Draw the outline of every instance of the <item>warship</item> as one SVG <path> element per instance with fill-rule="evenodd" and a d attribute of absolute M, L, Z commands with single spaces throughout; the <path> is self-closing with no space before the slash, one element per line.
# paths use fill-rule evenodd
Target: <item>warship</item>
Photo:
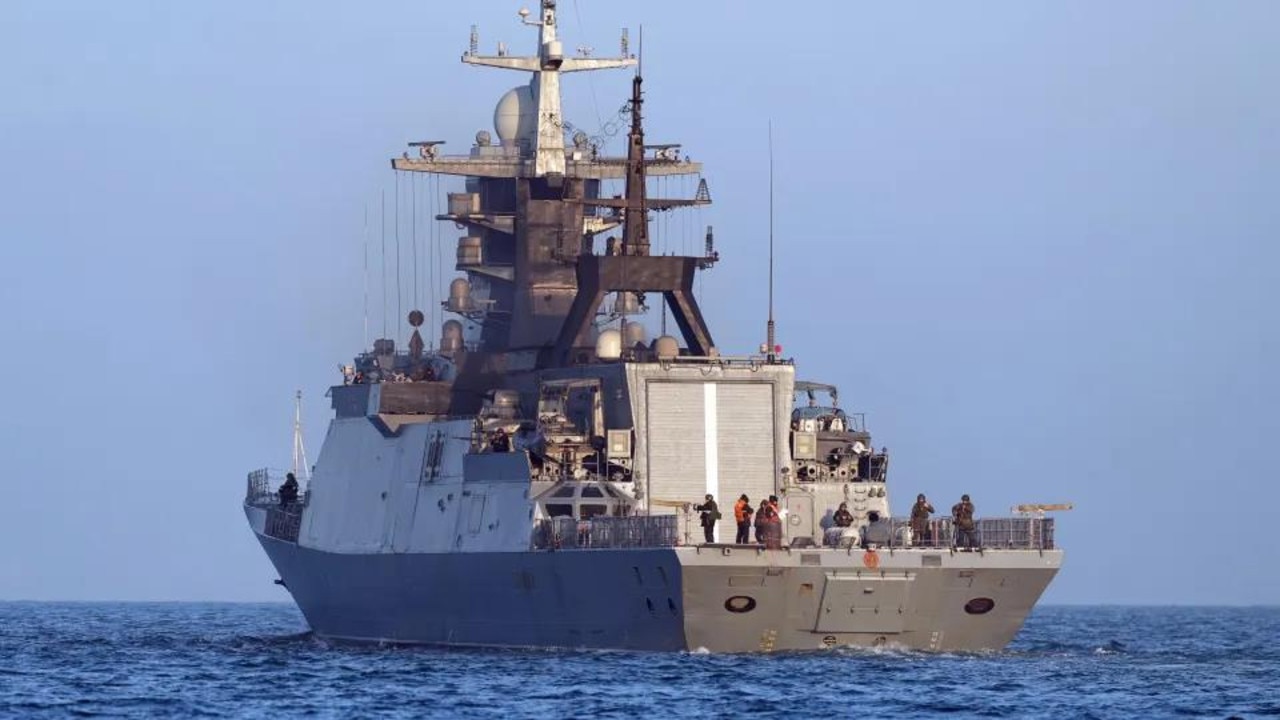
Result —
<path fill-rule="evenodd" d="M 266 468 L 249 474 L 244 508 L 249 524 L 315 635 L 334 640 L 378 643 L 731 652 L 803 651 L 845 646 L 961 651 L 1001 649 L 1012 640 L 1063 561 L 1045 505 L 1018 506 L 1006 517 L 976 519 L 977 549 L 956 548 L 954 521 L 944 512 L 917 523 L 890 514 L 887 450 L 875 449 L 863 415 L 840 408 L 836 386 L 797 379 L 797 366 L 775 342 L 771 309 L 764 343 L 740 356 L 721 352 L 699 307 L 694 277 L 720 261 L 712 228 L 699 229 L 696 255 L 656 254 L 650 239 L 653 217 L 711 203 L 701 168 L 675 145 L 645 144 L 641 74 L 624 30 L 618 57 L 564 53 L 554 0 L 519 15 L 538 34 L 536 55 L 480 54 L 474 26 L 462 63 L 531 74 L 530 81 L 502 95 L 493 114 L 495 136 L 482 129 L 466 155 L 445 155 L 438 141 L 416 142 L 391 164 L 395 171 L 461 178 L 434 221 L 463 227 L 437 342 L 423 342 L 423 311 L 409 312 L 406 348 L 384 337 L 355 357 L 328 392 L 334 414 L 314 467 L 294 461 L 301 483 Z M 560 81 L 562 74 L 634 67 L 624 113 L 626 154 L 614 157 L 562 117 Z M 740 542 L 731 505 L 742 495 L 765 517 L 753 542 Z M 699 178 L 692 198 L 649 197 L 646 178 Z M 647 338 L 650 301 L 675 328 Z M 708 495 L 719 503 L 720 520 L 709 533 L 700 524 Z"/>

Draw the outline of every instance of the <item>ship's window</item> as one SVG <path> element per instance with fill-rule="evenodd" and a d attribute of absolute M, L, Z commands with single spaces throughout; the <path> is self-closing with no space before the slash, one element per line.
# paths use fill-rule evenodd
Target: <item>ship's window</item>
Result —
<path fill-rule="evenodd" d="M 559 488 L 552 493 L 551 497 L 561 498 L 568 497 L 573 497 L 575 488 L 572 486 L 565 486 L 560 488 Z"/>
<path fill-rule="evenodd" d="M 995 604 L 994 599 L 983 597 L 979 597 L 970 600 L 964 607 L 965 612 L 969 614 L 979 615 L 988 613 L 994 608 Z"/>
<path fill-rule="evenodd" d="M 749 612 L 755 609 L 757 602 L 755 599 L 749 596 L 732 596 L 725 601 L 724 606 L 726 610 L 735 613 L 742 613 Z"/>
<path fill-rule="evenodd" d="M 584 504 L 580 506 L 580 518 L 584 519 L 607 514 L 608 510 L 607 506 L 602 504 Z"/>
<path fill-rule="evenodd" d="M 582 489 L 581 497 L 600 498 L 605 496 L 599 487 L 592 486 L 587 486 Z"/>
<path fill-rule="evenodd" d="M 573 509 L 571 504 L 546 504 L 546 510 L 549 517 L 571 517 L 573 514 Z"/>

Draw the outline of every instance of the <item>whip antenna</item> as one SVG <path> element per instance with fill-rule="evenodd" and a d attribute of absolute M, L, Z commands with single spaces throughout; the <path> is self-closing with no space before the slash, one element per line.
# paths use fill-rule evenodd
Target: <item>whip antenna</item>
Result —
<path fill-rule="evenodd" d="M 293 432 L 293 446 L 292 469 L 296 478 L 301 478 L 304 483 L 309 483 L 310 477 L 310 468 L 303 440 L 302 413 L 301 405 L 302 401 L 302 394 L 299 389 L 295 394 L 295 414 Z"/>
<path fill-rule="evenodd" d="M 774 286 L 774 185 L 772 131 L 772 124 L 770 119 L 768 126 L 768 168 L 769 184 L 768 207 L 769 245 L 767 342 L 766 357 L 769 362 L 774 362 L 779 349 L 776 344 L 773 308 Z"/>
<path fill-rule="evenodd" d="M 369 255 L 368 226 L 368 204 L 366 203 L 364 209 L 364 216 L 362 232 L 363 256 L 363 317 L 364 347 L 369 348 L 369 281 L 368 277 L 369 265 L 368 259 Z"/>

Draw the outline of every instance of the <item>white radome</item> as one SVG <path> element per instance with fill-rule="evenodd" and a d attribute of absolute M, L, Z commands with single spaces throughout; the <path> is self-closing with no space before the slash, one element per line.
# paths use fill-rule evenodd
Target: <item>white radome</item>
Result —
<path fill-rule="evenodd" d="M 494 127 L 500 141 L 505 145 L 512 144 L 520 140 L 532 140 L 536 132 L 537 110 L 532 88 L 527 84 L 512 89 L 503 95 L 495 107 L 494 116 Z"/>
<path fill-rule="evenodd" d="M 618 330 L 610 328 L 600 332 L 596 342 L 596 354 L 599 359 L 604 360 L 615 360 L 620 358 L 622 349 L 622 335 Z"/>

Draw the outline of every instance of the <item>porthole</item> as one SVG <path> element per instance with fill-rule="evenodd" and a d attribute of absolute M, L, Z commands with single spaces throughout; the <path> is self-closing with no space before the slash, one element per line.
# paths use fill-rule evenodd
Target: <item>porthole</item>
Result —
<path fill-rule="evenodd" d="M 752 611 L 756 608 L 757 602 L 754 598 L 747 596 L 732 596 L 725 601 L 724 606 L 727 611 L 735 613 L 744 613 Z"/>
<path fill-rule="evenodd" d="M 965 604 L 964 609 L 966 613 L 973 615 L 981 615 L 989 612 L 995 607 L 995 602 L 992 598 L 981 597 L 972 599 Z"/>

